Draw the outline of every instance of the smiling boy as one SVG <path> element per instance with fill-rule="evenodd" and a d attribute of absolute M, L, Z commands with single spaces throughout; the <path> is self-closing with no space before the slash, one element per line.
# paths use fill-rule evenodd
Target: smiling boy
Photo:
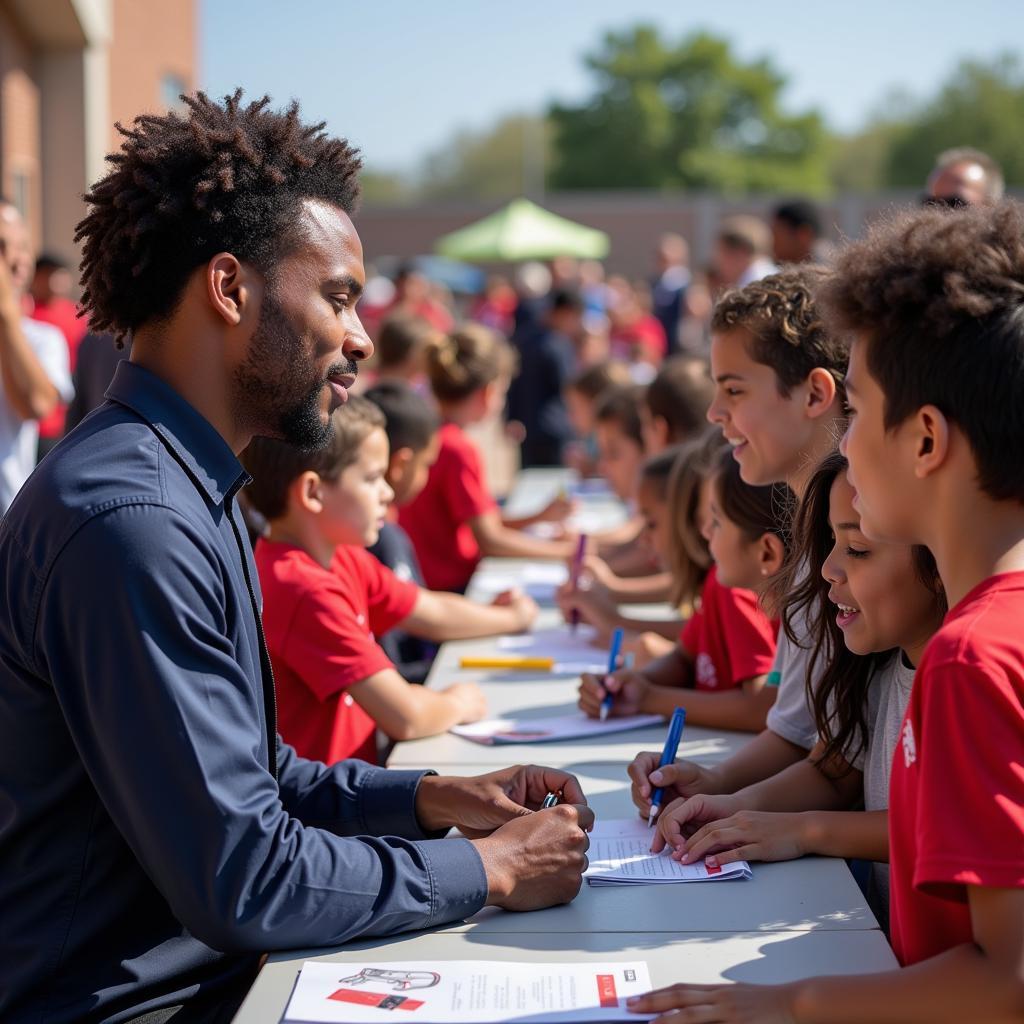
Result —
<path fill-rule="evenodd" d="M 455 682 L 441 691 L 408 684 L 375 637 L 397 627 L 437 642 L 500 633 L 516 633 L 528 628 L 538 612 L 535 603 L 520 593 L 500 605 L 480 606 L 460 595 L 430 591 L 397 576 L 365 549 L 376 541 L 395 493 L 386 479 L 390 460 L 384 413 L 366 397 L 354 396 L 333 415 L 331 440 L 323 451 L 309 453 L 270 439 L 254 439 L 243 460 L 254 479 L 247 492 L 253 505 L 268 521 L 269 533 L 256 544 L 255 557 L 264 596 L 264 627 L 277 685 L 281 734 L 301 755 L 331 764 L 350 756 L 375 763 L 377 726 L 394 742 L 441 733 L 452 725 L 477 721 L 487 711 L 482 691 L 472 682 Z"/>
<path fill-rule="evenodd" d="M 842 385 L 847 361 L 847 344 L 827 330 L 816 308 L 812 289 L 824 279 L 824 271 L 804 267 L 785 270 L 726 294 L 715 307 L 712 319 L 711 370 L 717 391 L 706 416 L 720 428 L 733 449 L 743 480 L 751 486 L 786 483 L 800 500 L 813 467 L 834 445 L 842 429 Z M 807 700 L 805 678 L 809 650 L 793 643 L 781 630 L 772 677 L 779 685 L 778 697 L 768 713 L 767 728 L 730 758 L 710 769 L 686 761 L 660 769 L 653 783 L 670 786 L 673 797 L 733 792 L 767 778 L 805 756 L 818 739 L 813 714 Z M 659 754 L 645 751 L 630 765 L 634 803 L 645 814 L 652 788 L 650 773 L 657 767 Z"/>

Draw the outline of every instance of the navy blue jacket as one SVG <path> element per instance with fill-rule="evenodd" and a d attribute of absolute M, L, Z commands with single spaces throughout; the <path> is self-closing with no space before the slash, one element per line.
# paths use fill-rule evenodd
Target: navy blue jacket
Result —
<path fill-rule="evenodd" d="M 6 1022 L 122 1021 L 159 1007 L 214 1000 L 246 988 L 261 950 L 336 944 L 356 936 L 388 933 L 458 920 L 483 906 L 487 883 L 479 856 L 468 841 L 425 838 L 413 812 L 420 772 L 389 771 L 353 761 L 329 768 L 300 758 L 275 736 L 271 672 L 262 650 L 257 576 L 234 496 L 248 478 L 230 449 L 210 424 L 160 379 L 134 364 L 122 362 L 102 405 L 45 458 L 0 523 L 0 784 L 0 1018 Z"/>

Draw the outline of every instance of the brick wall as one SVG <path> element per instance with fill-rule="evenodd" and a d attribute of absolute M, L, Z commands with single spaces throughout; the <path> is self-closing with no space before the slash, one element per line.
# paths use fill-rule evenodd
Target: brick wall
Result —
<path fill-rule="evenodd" d="M 27 39 L 4 6 L 0 4 L 0 192 L 22 206 L 34 241 L 41 237 L 39 89 L 32 72 L 33 53 Z"/>
<path fill-rule="evenodd" d="M 183 92 L 196 88 L 197 60 L 197 0 L 176 0 L 159 3 L 142 3 L 137 0 L 113 0 L 113 28 L 109 61 L 110 99 L 110 142 L 112 150 L 119 147 L 121 138 L 112 125 L 119 121 L 127 127 L 134 117 L 143 112 L 161 112 L 167 109 L 165 94 L 172 78 L 181 83 Z"/>

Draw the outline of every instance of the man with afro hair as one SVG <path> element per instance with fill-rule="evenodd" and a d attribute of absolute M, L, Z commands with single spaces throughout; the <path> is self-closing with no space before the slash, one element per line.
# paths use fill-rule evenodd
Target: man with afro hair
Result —
<path fill-rule="evenodd" d="M 185 113 L 136 118 L 105 176 L 86 197 L 89 212 L 81 223 L 83 302 L 94 327 L 132 341 L 101 406 L 62 441 L 34 473 L 0 524 L 0 708 L 0 1016 L 4 1021 L 219 1022 L 232 1018 L 266 949 L 323 946 L 461 919 L 489 903 L 522 910 L 569 901 L 579 889 L 591 815 L 573 776 L 544 768 L 512 768 L 472 780 L 384 770 L 351 760 L 331 767 L 301 759 L 278 739 L 272 672 L 260 623 L 258 582 L 236 497 L 248 478 L 236 457 L 256 434 L 316 450 L 331 436 L 330 419 L 372 348 L 354 308 L 364 282 L 361 245 L 350 218 L 358 193 L 359 158 L 347 144 L 301 122 L 296 105 L 280 113 L 236 94 L 220 102 L 188 96 Z M 564 805 L 534 814 L 549 790 L 564 792 Z M 477 839 L 440 839 L 453 825 Z"/>

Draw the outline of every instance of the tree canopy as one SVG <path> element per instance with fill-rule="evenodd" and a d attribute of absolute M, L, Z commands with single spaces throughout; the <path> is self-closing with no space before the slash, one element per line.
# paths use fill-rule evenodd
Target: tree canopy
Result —
<path fill-rule="evenodd" d="M 1008 54 L 989 62 L 963 61 L 930 96 L 915 98 L 897 90 L 887 95 L 861 131 L 844 135 L 832 134 L 817 111 L 787 111 L 782 100 L 787 79 L 768 59 L 740 61 L 728 41 L 703 31 L 670 41 L 648 24 L 608 33 L 585 61 L 594 81 L 591 96 L 579 105 L 554 104 L 546 115 L 513 114 L 497 119 L 491 128 L 457 134 L 426 157 L 416 174 L 364 174 L 368 203 L 461 199 L 501 200 L 524 194 L 539 199 L 546 189 L 697 189 L 732 195 L 758 192 L 818 195 L 836 191 L 873 192 L 895 187 L 921 188 L 937 154 L 948 147 L 971 146 L 989 152 L 1003 167 L 1009 184 L 1024 185 L 1024 70 L 1018 58 Z"/>
<path fill-rule="evenodd" d="M 1024 183 L 1024 77 L 1019 60 L 1011 55 L 1005 55 L 994 62 L 983 64 L 972 61 L 963 62 L 932 99 L 921 105 L 897 133 L 889 149 L 883 184 L 898 186 L 922 185 L 937 153 L 949 148 L 967 145 L 985 151 L 1001 165 L 1007 180 L 1012 183 Z"/>
<path fill-rule="evenodd" d="M 674 42 L 666 41 L 652 25 L 642 25 L 606 35 L 600 50 L 584 58 L 597 83 L 593 96 L 581 106 L 554 105 L 550 111 L 555 137 L 551 185 L 556 188 L 698 188 L 730 193 L 779 190 L 818 193 L 827 189 L 827 133 L 820 115 L 814 111 L 791 114 L 782 109 L 781 96 L 786 80 L 767 59 L 744 63 L 734 55 L 728 42 L 703 31 Z"/>

